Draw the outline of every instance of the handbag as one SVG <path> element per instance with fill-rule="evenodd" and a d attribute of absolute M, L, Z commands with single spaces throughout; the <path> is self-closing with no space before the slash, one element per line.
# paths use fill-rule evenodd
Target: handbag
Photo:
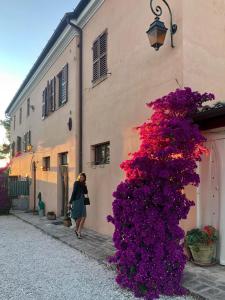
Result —
<path fill-rule="evenodd" d="M 84 197 L 84 205 L 90 205 L 90 201 L 89 197 Z"/>

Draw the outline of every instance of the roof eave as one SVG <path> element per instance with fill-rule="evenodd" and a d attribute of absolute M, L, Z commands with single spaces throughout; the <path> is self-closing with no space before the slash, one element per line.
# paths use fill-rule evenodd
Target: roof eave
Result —
<path fill-rule="evenodd" d="M 223 127 L 225 126 L 225 107 L 221 107 L 219 108 L 214 108 L 201 112 L 196 113 L 193 117 L 193 121 L 197 124 L 198 124 L 200 129 L 204 131 L 207 130 L 216 128 Z"/>

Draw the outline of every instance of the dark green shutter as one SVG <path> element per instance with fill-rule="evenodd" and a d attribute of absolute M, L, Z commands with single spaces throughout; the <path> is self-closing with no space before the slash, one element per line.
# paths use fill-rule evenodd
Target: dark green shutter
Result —
<path fill-rule="evenodd" d="M 56 105 L 56 78 L 54 77 L 51 81 L 51 111 L 55 111 Z"/>
<path fill-rule="evenodd" d="M 93 44 L 92 51 L 93 49 L 93 79 L 92 81 L 94 82 L 101 78 L 102 77 L 106 76 L 108 71 L 107 66 L 107 31 L 106 31 L 99 36 Z"/>
<path fill-rule="evenodd" d="M 62 91 L 61 98 L 61 102 L 62 104 L 68 101 L 68 64 L 67 64 L 63 67 L 62 74 L 62 78 L 61 85 L 62 83 L 61 90 Z"/>

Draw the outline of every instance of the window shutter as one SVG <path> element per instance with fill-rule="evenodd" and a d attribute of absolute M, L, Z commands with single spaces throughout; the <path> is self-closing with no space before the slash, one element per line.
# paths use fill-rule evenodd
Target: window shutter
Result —
<path fill-rule="evenodd" d="M 56 78 L 54 77 L 51 81 L 51 111 L 55 111 L 56 103 Z"/>
<path fill-rule="evenodd" d="M 30 116 L 30 98 L 28 98 L 27 101 L 27 117 Z"/>
<path fill-rule="evenodd" d="M 23 139 L 23 148 L 24 152 L 26 152 L 27 146 L 27 137 L 26 139 L 27 135 L 25 132 Z"/>
<path fill-rule="evenodd" d="M 100 77 L 106 75 L 107 73 L 107 34 L 105 31 L 100 37 Z"/>
<path fill-rule="evenodd" d="M 17 152 L 19 152 L 19 137 L 17 135 Z"/>
<path fill-rule="evenodd" d="M 46 110 L 47 114 L 45 115 L 49 115 L 49 112 L 51 112 L 51 82 L 47 81 L 46 96 L 47 109 Z"/>
<path fill-rule="evenodd" d="M 106 75 L 107 75 L 107 32 L 104 32 L 103 34 L 99 36 L 97 40 L 93 43 L 93 49 L 92 47 L 93 53 L 93 82 L 97 81 L 100 78 Z"/>
<path fill-rule="evenodd" d="M 100 41 L 99 40 L 100 50 L 100 56 L 104 54 L 106 54 L 107 50 L 107 34 L 106 32 L 102 34 L 99 39 Z"/>
<path fill-rule="evenodd" d="M 97 61 L 93 64 L 93 82 L 94 82 L 100 77 L 99 72 L 99 67 L 100 61 L 99 60 Z"/>
<path fill-rule="evenodd" d="M 29 130 L 27 134 L 28 136 L 28 140 L 27 144 L 30 145 L 31 145 L 31 131 Z"/>
<path fill-rule="evenodd" d="M 94 42 L 93 47 L 93 62 L 95 62 L 99 57 L 99 40 L 98 40 Z"/>
<path fill-rule="evenodd" d="M 45 113 L 44 111 L 46 117 L 48 114 L 48 90 L 46 86 L 45 91 L 45 95 L 44 96 L 45 100 L 44 98 L 45 106 Z"/>
<path fill-rule="evenodd" d="M 68 64 L 67 64 L 63 67 L 62 74 L 62 97 L 61 102 L 62 104 L 68 101 Z"/>
<path fill-rule="evenodd" d="M 105 55 L 101 57 L 100 60 L 100 77 L 105 76 L 103 75 L 107 75 L 107 56 Z"/>
<path fill-rule="evenodd" d="M 45 88 L 42 94 L 42 119 L 44 119 L 46 115 L 46 109 L 45 94 L 45 90 L 46 90 Z"/>
<path fill-rule="evenodd" d="M 22 124 L 22 108 L 20 108 L 19 115 L 19 124 Z"/>
<path fill-rule="evenodd" d="M 48 80 L 48 115 L 51 111 L 52 112 L 53 101 L 52 96 L 52 92 L 53 84 L 51 79 L 50 82 Z"/>
<path fill-rule="evenodd" d="M 21 150 L 21 137 L 19 136 L 17 136 L 17 152 L 21 152 L 22 148 Z"/>
<path fill-rule="evenodd" d="M 97 80 L 98 79 L 100 75 L 99 74 L 99 39 L 95 41 L 93 45 L 93 73 L 93 82 Z"/>

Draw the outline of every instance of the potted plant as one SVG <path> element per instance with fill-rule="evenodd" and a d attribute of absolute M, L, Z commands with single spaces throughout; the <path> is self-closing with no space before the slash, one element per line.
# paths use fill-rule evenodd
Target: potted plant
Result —
<path fill-rule="evenodd" d="M 69 227 L 72 225 L 70 217 L 67 215 L 66 217 L 65 215 L 63 222 L 64 226 Z"/>
<path fill-rule="evenodd" d="M 52 211 L 51 211 L 47 213 L 47 219 L 50 220 L 55 220 L 56 218 L 56 214 Z"/>
<path fill-rule="evenodd" d="M 72 225 L 71 214 L 71 210 L 68 206 L 68 209 L 65 215 L 64 214 L 64 218 L 63 222 L 64 226 L 69 227 L 73 226 Z"/>
<path fill-rule="evenodd" d="M 38 201 L 38 213 L 40 217 L 43 217 L 45 212 L 45 204 L 42 200 L 42 196 L 40 191 L 38 194 L 39 203 Z"/>
<path fill-rule="evenodd" d="M 218 238 L 217 232 L 215 228 L 212 226 L 206 226 L 201 229 L 197 228 L 188 231 L 185 240 L 185 242 L 189 248 L 191 252 L 191 253 L 194 263 L 201 265 L 210 265 L 215 262 L 216 250 L 216 242 Z"/>

